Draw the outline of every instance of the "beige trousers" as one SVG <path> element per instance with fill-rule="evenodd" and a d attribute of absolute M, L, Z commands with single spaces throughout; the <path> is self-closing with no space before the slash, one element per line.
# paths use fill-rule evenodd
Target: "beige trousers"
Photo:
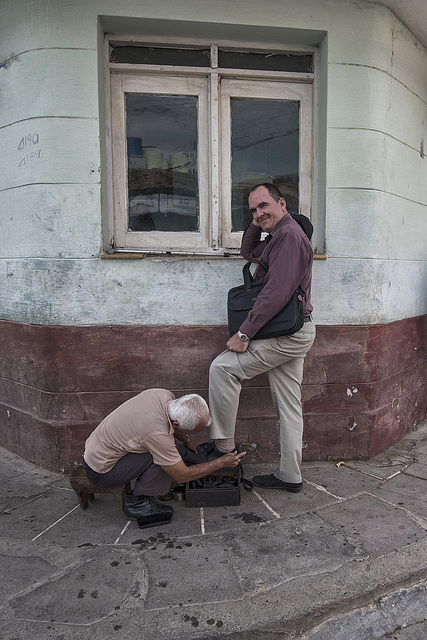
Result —
<path fill-rule="evenodd" d="M 280 464 L 274 475 L 285 482 L 297 483 L 301 482 L 301 470 L 303 422 L 301 392 L 304 357 L 311 347 L 315 337 L 315 325 L 311 322 L 306 322 L 298 332 L 291 336 L 256 340 L 251 340 L 247 351 L 243 353 L 224 351 L 211 364 L 209 382 L 209 402 L 212 424 L 210 431 L 210 438 L 234 438 L 236 420 L 242 381 L 263 373 L 268 375 L 274 408 L 280 420 Z"/>

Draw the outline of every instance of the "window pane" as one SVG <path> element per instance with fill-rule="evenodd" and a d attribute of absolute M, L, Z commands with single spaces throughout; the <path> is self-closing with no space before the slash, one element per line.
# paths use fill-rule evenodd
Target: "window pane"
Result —
<path fill-rule="evenodd" d="M 210 64 L 210 49 L 181 49 L 158 47 L 128 46 L 112 45 L 110 51 L 110 61 L 117 63 L 140 64 L 167 65 L 191 66 L 208 67 Z"/>
<path fill-rule="evenodd" d="M 199 208 L 197 162 L 197 96 L 159 95 L 128 93 L 126 99 L 129 207 L 129 220 L 128 227 L 130 231 L 199 231 Z"/>
<path fill-rule="evenodd" d="M 270 99 L 231 98 L 231 145 L 232 203 L 232 231 L 243 231 L 252 219 L 248 207 L 248 195 L 251 188 L 258 183 L 273 183 L 279 188 L 287 202 L 288 210 L 298 212 L 299 125 L 299 102 Z"/>
<path fill-rule="evenodd" d="M 301 55 L 267 52 L 263 53 L 227 51 L 219 50 L 218 55 L 218 59 L 219 67 L 225 68 L 248 69 L 274 71 L 280 71 L 306 73 L 311 73 L 313 70 L 313 56 L 309 54 Z"/>

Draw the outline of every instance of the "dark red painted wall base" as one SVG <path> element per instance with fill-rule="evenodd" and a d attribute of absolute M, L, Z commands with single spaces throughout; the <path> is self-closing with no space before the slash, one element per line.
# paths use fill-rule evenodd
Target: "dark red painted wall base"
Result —
<path fill-rule="evenodd" d="M 71 327 L 30 325 L 1 321 L 0 357 L 3 364 L 0 381 L 0 445 L 45 468 L 69 472 L 80 459 L 86 437 L 105 415 L 134 394 L 151 387 L 169 388 L 178 395 L 196 391 L 207 399 L 208 369 L 211 361 L 225 346 L 227 335 L 226 327 L 126 326 Z M 304 460 L 313 460 L 369 458 L 390 447 L 426 417 L 427 315 L 382 325 L 364 326 L 318 326 L 316 342 L 306 359 L 303 389 L 305 423 L 304 440 Z M 273 411 L 267 377 L 262 376 L 244 383 L 236 432 L 237 443 L 253 443 L 257 445 L 252 457 L 257 461 L 272 461 L 278 456 L 278 423 Z"/>

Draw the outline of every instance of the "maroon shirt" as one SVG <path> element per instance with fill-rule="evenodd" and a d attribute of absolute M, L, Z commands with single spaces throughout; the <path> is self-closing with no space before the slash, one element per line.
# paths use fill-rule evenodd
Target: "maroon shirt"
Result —
<path fill-rule="evenodd" d="M 264 286 L 247 318 L 240 327 L 240 332 L 252 337 L 273 317 L 285 306 L 299 285 L 304 289 L 306 295 L 303 303 L 304 315 L 309 315 L 313 309 L 311 302 L 311 289 L 313 254 L 312 246 L 304 232 L 288 212 L 277 224 L 266 239 L 261 241 L 262 229 L 251 223 L 244 233 L 241 248 L 241 254 L 247 259 L 261 256 L 268 266 L 268 273 L 260 265 L 256 268 L 255 277 L 264 279 Z"/>

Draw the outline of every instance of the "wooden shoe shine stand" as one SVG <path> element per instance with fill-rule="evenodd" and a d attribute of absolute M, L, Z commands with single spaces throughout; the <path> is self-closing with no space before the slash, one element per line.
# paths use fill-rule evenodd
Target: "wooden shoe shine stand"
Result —
<path fill-rule="evenodd" d="M 124 495 L 131 490 L 131 484 L 129 483 L 115 487 L 103 488 L 92 484 L 87 478 L 84 467 L 80 466 L 70 475 L 70 485 L 76 492 L 81 509 L 84 510 L 88 507 L 89 502 L 93 501 L 96 494 L 107 494 L 111 495 L 116 494 L 121 496 L 121 508 L 124 509 Z"/>

